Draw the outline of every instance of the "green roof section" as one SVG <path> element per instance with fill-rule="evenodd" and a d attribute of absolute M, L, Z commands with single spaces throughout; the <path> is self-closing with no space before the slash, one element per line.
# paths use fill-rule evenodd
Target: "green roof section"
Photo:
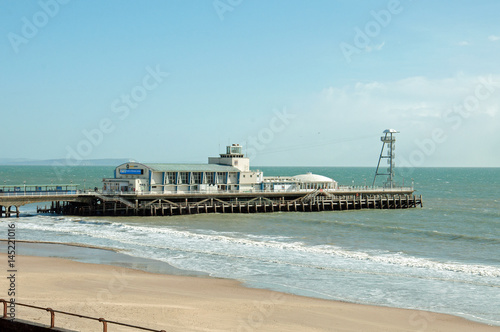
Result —
<path fill-rule="evenodd" d="M 231 166 L 227 165 L 213 164 L 156 164 L 142 164 L 154 171 L 165 172 L 241 172 L 238 168 Z"/>

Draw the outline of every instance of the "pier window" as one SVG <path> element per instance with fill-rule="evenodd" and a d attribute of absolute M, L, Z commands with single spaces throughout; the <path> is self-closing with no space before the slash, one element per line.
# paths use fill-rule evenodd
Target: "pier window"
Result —
<path fill-rule="evenodd" d="M 207 172 L 206 175 L 206 183 L 209 184 L 215 184 L 214 177 L 214 173 L 212 172 Z"/>
<path fill-rule="evenodd" d="M 166 184 L 175 184 L 176 182 L 176 173 L 174 172 L 167 172 L 166 174 L 166 178 L 165 180 Z"/>
<path fill-rule="evenodd" d="M 180 172 L 179 175 L 179 184 L 188 184 L 188 172 Z"/>
<path fill-rule="evenodd" d="M 201 182 L 201 174 L 203 173 L 199 172 L 193 172 L 192 175 L 192 180 L 193 178 L 192 182 L 195 184 L 200 184 Z"/>
<path fill-rule="evenodd" d="M 222 184 L 222 183 L 226 183 L 226 172 L 217 172 L 217 178 L 216 176 L 217 183 Z"/>

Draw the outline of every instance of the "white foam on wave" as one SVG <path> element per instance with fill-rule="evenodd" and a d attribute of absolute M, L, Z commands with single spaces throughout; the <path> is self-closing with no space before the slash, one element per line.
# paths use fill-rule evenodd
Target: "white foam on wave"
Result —
<path fill-rule="evenodd" d="M 397 267 L 414 268 L 432 271 L 450 272 L 488 277 L 500 277 L 500 267 L 454 262 L 441 262 L 425 258 L 410 256 L 403 253 L 391 253 L 369 252 L 348 250 L 331 245 L 318 245 L 312 246 L 300 241 L 295 241 L 291 238 L 265 235 L 254 235 L 250 236 L 236 232 L 220 234 L 215 233 L 205 234 L 201 231 L 189 230 L 181 230 L 164 226 L 146 226 L 99 220 L 67 217 L 40 216 L 18 224 L 20 228 L 42 231 L 65 233 L 78 236 L 86 236 L 99 239 L 112 240 L 125 244 L 173 251 L 251 259 L 265 260 L 279 264 L 298 264 L 290 258 L 293 254 L 313 258 L 321 264 L 313 264 L 317 268 L 330 269 L 329 263 L 338 259 Z"/>
<path fill-rule="evenodd" d="M 190 239 L 195 239 L 206 242 L 215 242 L 252 247 L 269 248 L 286 251 L 324 255 L 364 261 L 408 267 L 442 271 L 446 271 L 492 277 L 500 277 L 500 268 L 492 266 L 476 265 L 448 262 L 439 262 L 427 259 L 405 255 L 401 253 L 391 254 L 382 254 L 376 255 L 365 252 L 355 251 L 350 251 L 330 245 L 310 246 L 298 241 L 294 242 L 268 241 L 258 241 L 245 238 L 237 238 L 220 235 L 211 235 L 195 233 L 188 231 L 181 231 L 168 228 L 156 228 L 124 225 L 125 228 L 130 228 L 142 232 L 152 232 L 158 234 L 167 234 L 172 236 Z"/>

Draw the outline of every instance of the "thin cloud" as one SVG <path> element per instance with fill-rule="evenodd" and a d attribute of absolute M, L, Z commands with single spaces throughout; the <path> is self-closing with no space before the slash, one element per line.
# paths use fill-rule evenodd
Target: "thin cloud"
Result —
<path fill-rule="evenodd" d="M 488 37 L 488 41 L 489 40 L 493 42 L 495 42 L 500 40 L 500 36 L 495 35 L 491 35 Z"/>
<path fill-rule="evenodd" d="M 389 119 L 394 125 L 409 128 L 416 131 L 425 131 L 433 125 L 450 128 L 450 117 L 458 117 L 464 104 L 477 100 L 478 104 L 473 106 L 473 110 L 467 111 L 460 121 L 469 123 L 495 126 L 500 132 L 500 126 L 493 120 L 500 115 L 500 99 L 498 95 L 500 78 L 498 75 L 481 77 L 474 77 L 457 75 L 452 77 L 437 79 L 433 79 L 422 76 L 410 77 L 395 81 L 385 81 L 357 82 L 346 86 L 325 88 L 311 104 L 317 113 L 311 118 L 315 119 L 320 118 L 324 119 L 325 126 L 334 123 L 359 123 L 355 126 L 362 126 L 358 121 L 363 118 L 363 123 L 368 123 L 372 126 L 383 126 Z M 493 94 L 486 99 L 479 100 L 475 95 L 476 91 L 483 93 L 493 90 Z M 492 83 L 486 87 L 481 83 L 486 81 Z M 311 123 L 312 126 L 322 127 L 324 125 Z"/>
<path fill-rule="evenodd" d="M 423 76 L 414 76 L 394 81 L 382 81 L 356 82 L 343 86 L 331 86 L 324 89 L 305 105 L 311 108 L 306 117 L 295 123 L 292 132 L 300 132 L 301 128 L 314 128 L 318 131 L 331 133 L 331 137 L 350 137 L 357 133 L 379 133 L 375 130 L 391 127 L 404 131 L 407 149 L 401 155 L 408 155 L 416 148 L 412 142 L 416 140 L 421 142 L 431 137 L 435 129 L 441 130 L 447 138 L 447 142 L 440 145 L 440 153 L 429 157 L 427 161 L 430 165 L 442 162 L 447 165 L 461 165 L 463 156 L 456 147 L 462 144 L 462 138 L 472 132 L 500 132 L 500 124 L 497 120 L 500 115 L 500 79 L 500 75 L 469 76 L 458 73 L 454 76 L 436 79 Z M 498 147 L 494 137 L 483 145 L 486 151 L 496 151 Z M 497 156 L 494 162 L 483 160 L 480 155 L 475 155 L 478 165 L 492 165 L 500 160 Z M 353 157 L 336 150 L 333 157 L 339 160 Z M 355 151 L 357 143 L 345 144 Z"/>
<path fill-rule="evenodd" d="M 459 43 L 458 41 L 458 46 L 470 46 L 471 44 L 467 41 L 460 41 Z"/>

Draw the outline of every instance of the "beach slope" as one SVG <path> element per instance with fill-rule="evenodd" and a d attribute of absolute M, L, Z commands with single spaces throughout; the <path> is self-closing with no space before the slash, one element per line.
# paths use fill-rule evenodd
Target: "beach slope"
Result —
<path fill-rule="evenodd" d="M 266 290 L 245 288 L 238 281 L 211 278 L 167 275 L 150 273 L 137 270 L 105 265 L 82 263 L 57 258 L 17 256 L 16 302 L 24 303 L 59 310 L 166 331 L 371 331 L 454 331 L 500 331 L 499 327 L 488 326 L 452 316 L 419 311 L 361 305 L 290 295 Z M 56 314 L 56 326 L 81 331 L 102 331 L 102 323 Z M 44 324 L 50 324 L 49 312 L 16 306 L 16 317 Z M 7 298 L 7 278 L 1 278 L 1 298 Z M 110 325 L 108 331 L 134 331 L 133 329 Z M 7 263 L 7 255 L 1 254 L 0 259 Z"/>

